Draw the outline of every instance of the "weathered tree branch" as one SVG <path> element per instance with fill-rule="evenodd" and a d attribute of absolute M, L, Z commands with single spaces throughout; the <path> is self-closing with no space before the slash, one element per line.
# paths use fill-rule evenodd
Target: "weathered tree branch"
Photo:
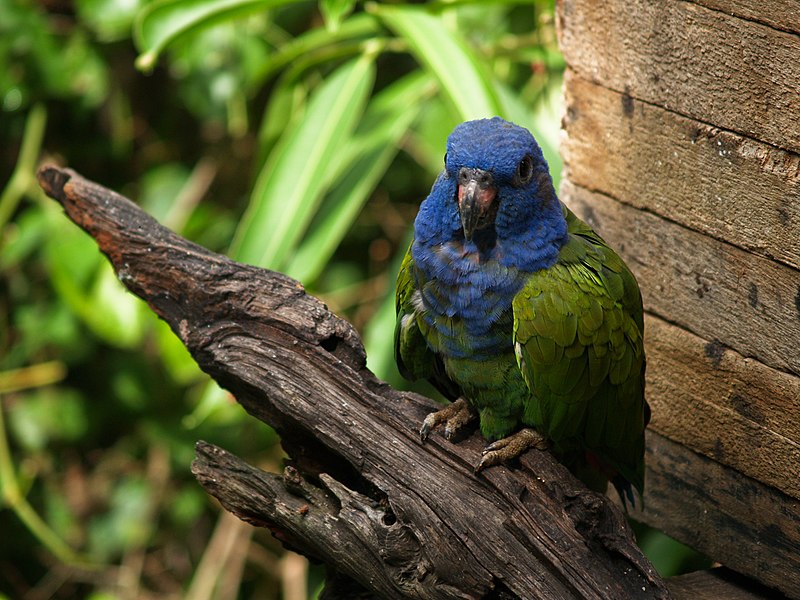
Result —
<path fill-rule="evenodd" d="M 63 206 L 69 217 L 93 237 L 114 266 L 120 280 L 167 322 L 186 345 L 199 365 L 235 396 L 250 414 L 276 428 L 293 463 L 282 476 L 259 471 L 219 448 L 199 442 L 193 470 L 200 483 L 230 511 L 246 521 L 269 528 L 290 547 L 323 562 L 360 585 L 365 594 L 383 598 L 666 598 L 666 587 L 634 543 L 630 529 L 619 510 L 604 496 L 589 492 L 546 452 L 527 452 L 515 468 L 493 467 L 476 476 L 472 470 L 484 445 L 478 433 L 455 445 L 435 434 L 422 446 L 417 431 L 423 417 L 435 405 L 424 397 L 391 389 L 366 369 L 364 348 L 352 326 L 333 314 L 297 282 L 281 274 L 237 263 L 173 234 L 126 199 L 63 168 L 45 167 L 38 174 L 43 189 Z"/>

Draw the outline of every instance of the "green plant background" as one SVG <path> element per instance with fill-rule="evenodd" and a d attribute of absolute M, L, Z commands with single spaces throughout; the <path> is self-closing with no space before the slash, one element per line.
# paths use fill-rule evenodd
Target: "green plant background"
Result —
<path fill-rule="evenodd" d="M 35 168 L 45 160 L 66 165 L 134 199 L 166 225 L 198 243 L 242 261 L 287 272 L 356 326 L 364 337 L 372 370 L 395 385 L 405 385 L 394 367 L 391 348 L 394 279 L 416 209 L 440 169 L 446 135 L 460 121 L 497 114 L 530 128 L 540 141 L 557 183 L 562 61 L 556 45 L 552 1 L 506 2 L 355 3 L 350 1 L 186 0 L 0 0 L 0 219 L 0 598 L 307 598 L 319 593 L 323 571 L 286 551 L 266 532 L 253 530 L 221 512 L 189 475 L 195 440 L 208 439 L 267 469 L 279 469 L 282 454 L 273 431 L 252 419 L 199 370 L 175 336 L 141 302 L 125 292 L 90 238 L 73 226 L 35 184 Z M 642 529 L 639 541 L 666 575 L 703 565 L 702 560 L 665 536 Z"/>

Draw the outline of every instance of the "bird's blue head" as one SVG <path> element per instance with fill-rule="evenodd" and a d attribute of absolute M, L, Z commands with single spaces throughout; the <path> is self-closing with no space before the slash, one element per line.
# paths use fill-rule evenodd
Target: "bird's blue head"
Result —
<path fill-rule="evenodd" d="M 558 251 L 566 240 L 566 223 L 541 149 L 528 130 L 499 118 L 462 122 L 448 138 L 444 170 L 437 180 L 428 198 L 422 203 L 415 225 L 415 239 L 430 246 L 446 245 L 468 255 L 495 259 L 505 266 L 512 266 L 524 271 L 532 271 L 549 266 L 556 260 Z"/>

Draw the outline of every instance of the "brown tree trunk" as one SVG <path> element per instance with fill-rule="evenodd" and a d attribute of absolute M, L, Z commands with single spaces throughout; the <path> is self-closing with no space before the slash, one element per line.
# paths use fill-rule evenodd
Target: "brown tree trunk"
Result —
<path fill-rule="evenodd" d="M 365 352 L 355 329 L 305 292 L 301 284 L 283 275 L 235 262 L 173 234 L 128 200 L 66 169 L 43 167 L 38 179 L 47 193 L 62 204 L 69 217 L 94 238 L 113 265 L 120 280 L 171 326 L 203 369 L 229 390 L 250 414 L 276 428 L 292 463 L 281 475 L 260 471 L 220 448 L 199 441 L 193 470 L 199 482 L 231 512 L 254 525 L 267 527 L 289 547 L 331 567 L 327 598 L 551 598 L 668 598 L 662 581 L 636 546 L 630 528 L 618 508 L 604 496 L 590 492 L 546 452 L 528 451 L 512 469 L 503 465 L 472 474 L 484 443 L 477 433 L 455 445 L 434 433 L 423 446 L 417 433 L 424 415 L 435 408 L 431 400 L 390 388 L 365 368 Z"/>

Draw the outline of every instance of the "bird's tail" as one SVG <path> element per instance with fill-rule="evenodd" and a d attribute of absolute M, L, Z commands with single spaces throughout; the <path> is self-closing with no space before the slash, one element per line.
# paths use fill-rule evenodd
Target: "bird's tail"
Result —
<path fill-rule="evenodd" d="M 642 510 L 644 507 L 644 501 L 642 495 L 634 492 L 634 486 L 621 475 L 618 474 L 611 478 L 611 482 L 614 486 L 622 502 L 623 508 L 626 514 L 629 513 L 627 503 L 630 502 L 631 508 L 635 509 L 637 505 L 636 500 L 637 494 L 639 498 L 639 505 Z"/>
<path fill-rule="evenodd" d="M 637 494 L 639 498 L 638 504 L 643 508 L 643 499 L 640 490 L 636 487 L 620 471 L 593 451 L 585 450 L 585 458 L 587 469 L 583 469 L 583 472 L 576 472 L 577 476 L 593 490 L 605 492 L 606 484 L 601 487 L 592 483 L 602 478 L 603 482 L 611 482 L 617 491 L 622 503 L 624 511 L 628 514 L 628 502 L 633 510 L 637 505 L 636 498 Z"/>

